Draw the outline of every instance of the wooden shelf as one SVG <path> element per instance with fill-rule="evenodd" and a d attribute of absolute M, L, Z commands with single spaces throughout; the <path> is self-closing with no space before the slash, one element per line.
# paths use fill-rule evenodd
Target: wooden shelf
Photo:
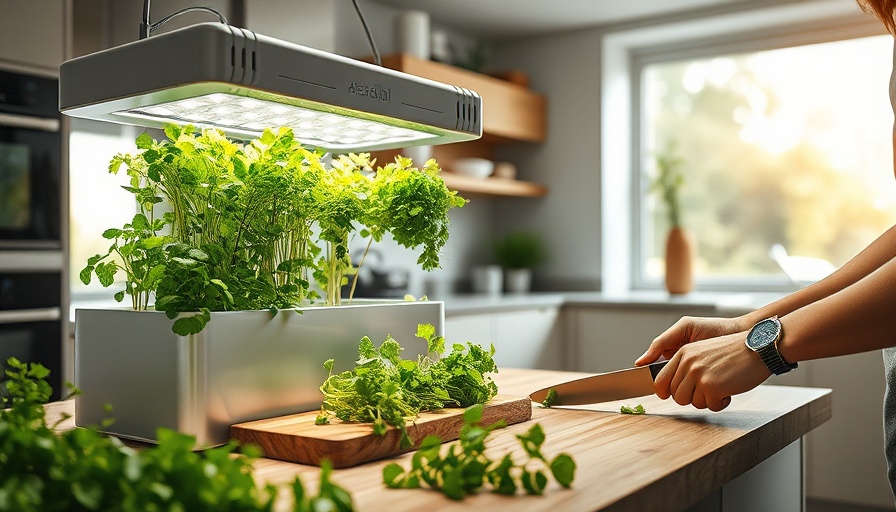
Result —
<path fill-rule="evenodd" d="M 483 137 L 478 140 L 437 146 L 433 147 L 432 156 L 437 160 L 444 171 L 441 175 L 449 188 L 462 193 L 509 197 L 544 197 L 548 192 L 548 188 L 537 183 L 510 179 L 494 178 L 479 179 L 450 172 L 453 162 L 459 158 L 476 157 L 494 160 L 494 147 L 510 143 L 529 142 L 539 143 L 546 141 L 547 127 L 547 102 L 545 96 L 518 84 L 448 65 L 419 58 L 404 53 L 382 57 L 383 66 L 413 75 L 470 89 L 477 92 L 483 99 Z M 389 150 L 373 153 L 379 162 L 390 162 L 399 151 Z"/>
<path fill-rule="evenodd" d="M 383 66 L 417 76 L 470 89 L 481 95 L 483 106 L 483 133 L 504 141 L 544 142 L 546 138 L 546 97 L 518 84 L 448 65 L 419 58 L 405 54 L 396 54 L 383 57 Z"/>
<path fill-rule="evenodd" d="M 444 171 L 440 174 L 449 189 L 464 193 L 471 193 L 496 196 L 525 197 L 544 197 L 548 191 L 547 187 L 536 183 L 510 179 L 496 178 L 477 178 Z"/>

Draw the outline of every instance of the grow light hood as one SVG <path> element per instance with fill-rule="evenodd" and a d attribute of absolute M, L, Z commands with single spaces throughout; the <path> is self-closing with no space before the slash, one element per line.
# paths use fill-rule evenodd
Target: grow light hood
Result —
<path fill-rule="evenodd" d="M 170 123 L 222 129 L 230 137 L 241 139 L 257 137 L 266 128 L 290 126 L 301 143 L 340 153 L 441 144 L 481 138 L 481 98 L 474 92 L 273 38 L 220 23 L 201 23 L 64 62 L 60 68 L 60 112 L 76 117 L 158 128 Z"/>

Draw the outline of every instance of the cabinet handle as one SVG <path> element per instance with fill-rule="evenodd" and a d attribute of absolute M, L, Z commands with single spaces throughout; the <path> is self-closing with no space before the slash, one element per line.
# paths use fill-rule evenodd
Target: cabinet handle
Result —
<path fill-rule="evenodd" d="M 0 311 L 0 324 L 29 323 L 47 321 L 55 321 L 61 319 L 61 312 L 60 308 L 42 308 L 40 309 L 32 309 L 14 310 Z"/>
<path fill-rule="evenodd" d="M 16 128 L 33 129 L 51 132 L 58 132 L 60 129 L 60 120 L 51 118 L 39 118 L 35 117 L 10 114 L 0 114 L 0 126 Z"/>

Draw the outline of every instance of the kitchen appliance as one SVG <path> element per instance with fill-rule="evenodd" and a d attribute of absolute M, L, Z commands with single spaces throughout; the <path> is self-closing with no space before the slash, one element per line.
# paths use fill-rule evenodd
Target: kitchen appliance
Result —
<path fill-rule="evenodd" d="M 355 298 L 387 298 L 398 299 L 402 298 L 408 293 L 410 278 L 410 272 L 405 269 L 383 267 L 383 255 L 375 249 L 369 249 L 364 265 L 360 265 L 353 295 L 351 293 L 354 277 L 350 278 L 348 284 L 342 287 L 342 298 L 347 298 L 351 295 Z M 353 266 L 358 267 L 359 262 L 353 262 Z"/>
<path fill-rule="evenodd" d="M 39 271 L 32 272 L 0 270 L 0 368 L 4 368 L 9 357 L 14 357 L 23 362 L 39 362 L 50 371 L 48 381 L 53 391 L 50 400 L 59 400 L 62 394 L 62 371 L 61 348 L 62 319 L 61 272 Z"/>
<path fill-rule="evenodd" d="M 0 249 L 61 249 L 61 215 L 62 191 L 60 115 L 57 108 L 58 83 L 56 79 L 32 75 L 0 69 Z"/>
<path fill-rule="evenodd" d="M 70 116 L 150 127 L 162 127 L 169 123 L 219 128 L 232 138 L 246 139 L 259 136 L 266 127 L 288 126 L 303 143 L 337 153 L 365 151 L 447 143 L 481 138 L 482 131 L 481 98 L 476 92 L 273 38 L 222 23 L 201 23 L 63 62 L 60 68 L 59 110 Z"/>
<path fill-rule="evenodd" d="M 63 370 L 63 341 L 66 337 L 64 250 L 63 246 L 64 178 L 62 171 L 63 144 L 58 107 L 58 79 L 18 69 L 0 68 L 0 369 L 4 368 L 9 357 L 15 357 L 24 362 L 39 362 L 51 371 L 48 380 L 54 390 L 51 399 L 59 399 L 62 394 Z"/>
<path fill-rule="evenodd" d="M 551 391 L 557 393 L 548 401 L 550 406 L 579 405 L 597 403 L 649 395 L 655 392 L 654 381 L 660 370 L 666 365 L 667 361 L 661 361 L 649 365 L 620 370 L 596 375 L 570 381 L 545 388 L 530 394 L 531 401 L 543 403 Z"/>

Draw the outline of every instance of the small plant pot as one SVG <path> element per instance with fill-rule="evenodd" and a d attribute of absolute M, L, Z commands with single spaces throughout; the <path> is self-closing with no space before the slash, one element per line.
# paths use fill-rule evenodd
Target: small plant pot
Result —
<path fill-rule="evenodd" d="M 474 293 L 490 295 L 501 295 L 503 284 L 503 277 L 502 268 L 497 265 L 484 265 L 475 267 L 472 274 L 472 285 Z"/>
<path fill-rule="evenodd" d="M 512 294 L 524 294 L 529 292 L 531 288 L 532 273 L 531 269 L 525 268 L 519 269 L 506 269 L 505 274 L 505 288 L 507 293 Z"/>

